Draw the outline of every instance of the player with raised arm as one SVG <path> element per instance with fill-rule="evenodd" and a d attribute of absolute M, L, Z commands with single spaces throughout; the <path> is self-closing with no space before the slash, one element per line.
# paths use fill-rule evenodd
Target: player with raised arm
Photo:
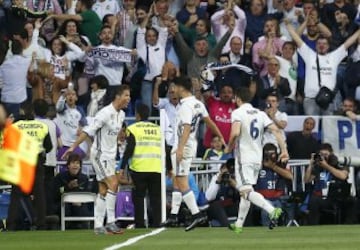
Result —
<path fill-rule="evenodd" d="M 239 206 L 238 217 L 234 224 L 230 224 L 229 228 L 237 233 L 241 233 L 244 222 L 250 207 L 250 202 L 263 209 L 268 213 L 271 220 L 269 227 L 271 229 L 275 226 L 282 212 L 282 208 L 275 208 L 268 202 L 264 198 L 260 193 L 254 191 L 253 187 L 257 182 L 258 175 L 261 168 L 262 158 L 262 141 L 265 128 L 268 128 L 275 136 L 281 151 L 279 158 L 283 161 L 287 161 L 289 157 L 285 143 L 278 128 L 269 118 L 266 113 L 255 108 L 250 104 L 251 96 L 249 89 L 245 88 L 239 88 L 235 94 L 235 98 L 238 108 L 233 111 L 231 119 L 232 124 L 230 137 L 228 146 L 224 152 L 230 152 L 236 144 L 234 155 L 235 157 L 235 175 L 238 189 L 240 193 L 241 199 Z"/>
<path fill-rule="evenodd" d="M 98 112 L 95 117 L 93 122 L 89 126 L 85 127 L 76 141 L 65 153 L 63 158 L 66 158 L 69 153 L 88 137 L 94 137 L 90 155 L 90 159 L 94 168 L 99 185 L 99 190 L 95 205 L 95 234 L 118 234 L 123 232 L 115 223 L 115 208 L 116 194 L 118 186 L 118 182 L 115 173 L 115 162 L 117 147 L 117 136 L 122 127 L 126 115 L 122 109 L 126 108 L 130 100 L 130 89 L 128 85 L 122 85 L 117 89 L 113 101 Z M 105 214 L 107 215 L 107 223 L 105 228 L 103 225 Z"/>
<path fill-rule="evenodd" d="M 193 191 L 189 187 L 188 177 L 192 161 L 196 155 L 197 149 L 197 140 L 196 136 L 200 121 L 203 120 L 216 136 L 220 138 L 222 143 L 225 145 L 224 139 L 221 133 L 212 120 L 211 120 L 204 104 L 193 96 L 192 91 L 192 83 L 190 79 L 181 75 L 174 80 L 175 86 L 175 92 L 181 100 L 176 116 L 175 141 L 172 152 L 171 157 L 172 164 L 175 170 L 175 177 L 173 183 L 174 187 L 174 191 L 172 194 L 172 207 L 170 216 L 162 225 L 167 226 L 177 223 L 177 216 L 182 201 L 184 201 L 187 206 L 190 210 L 193 217 L 193 222 L 184 229 L 187 231 L 194 229 L 197 225 L 206 221 L 206 216 L 202 216 L 198 207 L 196 201 Z"/>

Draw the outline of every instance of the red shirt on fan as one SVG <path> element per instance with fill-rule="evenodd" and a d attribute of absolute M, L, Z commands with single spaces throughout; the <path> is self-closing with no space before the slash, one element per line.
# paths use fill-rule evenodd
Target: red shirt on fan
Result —
<path fill-rule="evenodd" d="M 231 130 L 231 115 L 232 111 L 236 109 L 236 104 L 232 102 L 228 103 L 224 102 L 219 99 L 212 96 L 207 100 L 207 106 L 210 118 L 212 119 L 219 129 L 223 136 L 226 143 L 228 143 L 229 138 Z M 213 136 L 211 131 L 208 127 L 205 134 L 204 142 L 205 143 L 203 143 L 206 148 L 210 148 L 211 146 L 211 141 Z"/>

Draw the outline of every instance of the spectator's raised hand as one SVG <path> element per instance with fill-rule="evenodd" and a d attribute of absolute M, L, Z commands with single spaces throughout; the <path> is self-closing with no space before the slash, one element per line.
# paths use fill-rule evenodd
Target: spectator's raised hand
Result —
<path fill-rule="evenodd" d="M 191 14 L 188 20 L 188 23 L 191 25 L 197 22 L 198 20 L 199 19 L 197 14 Z"/>

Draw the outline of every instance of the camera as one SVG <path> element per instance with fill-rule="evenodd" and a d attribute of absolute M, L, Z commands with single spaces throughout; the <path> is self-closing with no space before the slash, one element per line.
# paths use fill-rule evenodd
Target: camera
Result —
<path fill-rule="evenodd" d="M 277 162 L 278 157 L 277 148 L 274 144 L 270 143 L 268 143 L 264 145 L 263 150 L 263 161 L 266 161 Z"/>
<path fill-rule="evenodd" d="M 316 164 L 325 159 L 323 157 L 320 153 L 315 153 L 313 157 L 313 159 L 315 163 Z"/>
<path fill-rule="evenodd" d="M 222 167 L 222 168 L 226 168 L 226 171 L 222 173 L 221 179 L 220 183 L 225 185 L 229 184 L 230 180 L 231 179 L 235 179 L 235 174 L 234 159 L 229 159 Z"/>
<path fill-rule="evenodd" d="M 269 109 L 273 107 L 272 106 L 271 103 L 266 103 L 265 109 Z"/>

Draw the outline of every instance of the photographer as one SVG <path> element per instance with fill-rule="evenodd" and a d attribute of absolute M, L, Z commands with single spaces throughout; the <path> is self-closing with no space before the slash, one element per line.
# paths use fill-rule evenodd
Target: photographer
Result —
<path fill-rule="evenodd" d="M 345 214 L 345 222 L 350 223 L 354 221 L 352 215 L 357 214 L 353 212 L 354 204 L 350 197 L 350 190 L 349 185 L 347 182 L 349 171 L 348 167 L 344 166 L 345 167 L 339 166 L 338 159 L 333 153 L 332 145 L 325 143 L 320 146 L 320 150 L 317 154 L 312 154 L 309 167 L 307 169 L 305 175 L 305 182 L 308 183 L 312 182 L 313 184 L 309 203 L 309 207 L 308 224 L 312 225 L 316 225 L 320 223 L 321 212 L 325 210 L 333 209 L 337 207 L 341 210 L 341 214 Z M 335 191 L 339 193 L 332 192 L 331 186 L 336 187 Z"/>
<path fill-rule="evenodd" d="M 236 189 L 236 185 L 234 167 L 234 159 L 232 158 L 222 165 L 218 173 L 212 177 L 211 181 L 207 190 L 206 191 L 205 196 L 209 203 L 209 207 L 207 211 L 209 220 L 215 220 L 219 222 L 220 226 L 225 227 L 229 226 L 228 217 L 237 216 L 240 198 L 239 193 Z"/>
<path fill-rule="evenodd" d="M 264 167 L 260 170 L 258 180 L 256 185 L 255 190 L 263 195 L 265 199 L 269 201 L 273 206 L 278 207 L 283 207 L 283 198 L 286 194 L 287 185 L 293 180 L 293 176 L 289 168 L 286 164 L 279 162 L 278 161 L 277 147 L 271 143 L 266 143 L 263 148 L 263 160 L 262 165 Z M 264 226 L 269 226 L 270 220 L 267 213 L 262 210 L 261 213 L 261 224 Z"/>

